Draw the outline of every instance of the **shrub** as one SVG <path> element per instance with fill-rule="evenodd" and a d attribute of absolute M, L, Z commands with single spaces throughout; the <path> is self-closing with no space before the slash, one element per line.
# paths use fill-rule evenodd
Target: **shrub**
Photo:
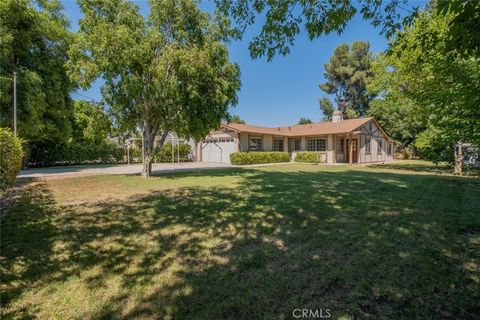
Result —
<path fill-rule="evenodd" d="M 22 150 L 22 143 L 20 139 L 9 129 L 4 128 L 0 128 L 0 190 L 4 190 L 9 187 L 13 186 L 17 175 L 21 168 L 22 162 L 23 151 Z"/>
<path fill-rule="evenodd" d="M 297 162 L 316 163 L 320 163 L 321 161 L 321 154 L 318 152 L 298 152 L 295 158 L 296 163 Z"/>
<path fill-rule="evenodd" d="M 103 142 L 98 144 L 85 142 L 65 142 L 43 141 L 34 143 L 30 147 L 30 154 L 29 165 L 34 166 L 70 165 L 75 164 L 98 163 L 118 163 L 123 161 L 125 152 L 122 146 L 111 142 Z"/>
<path fill-rule="evenodd" d="M 178 161 L 178 154 L 180 157 L 180 161 L 184 162 L 186 161 L 190 161 L 190 153 L 191 149 L 190 145 L 186 144 L 176 144 L 173 146 L 174 162 Z M 169 142 L 164 144 L 156 154 L 156 162 L 172 162 L 172 143 Z"/>
<path fill-rule="evenodd" d="M 232 164 L 237 165 L 254 164 L 271 163 L 290 162 L 289 156 L 287 152 L 236 152 L 230 154 L 230 160 Z"/>

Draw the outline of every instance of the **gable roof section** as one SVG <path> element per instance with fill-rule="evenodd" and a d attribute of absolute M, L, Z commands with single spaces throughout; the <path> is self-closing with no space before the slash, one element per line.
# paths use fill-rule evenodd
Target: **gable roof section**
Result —
<path fill-rule="evenodd" d="M 293 137 L 298 136 L 307 136 L 320 135 L 333 134 L 350 133 L 356 130 L 374 118 L 368 117 L 370 118 L 364 118 L 345 120 L 338 122 L 324 122 L 312 124 L 296 125 L 285 127 L 270 128 L 245 124 L 239 124 L 233 123 L 225 125 L 221 126 L 238 132 L 244 132 L 256 134 L 269 134 Z"/>

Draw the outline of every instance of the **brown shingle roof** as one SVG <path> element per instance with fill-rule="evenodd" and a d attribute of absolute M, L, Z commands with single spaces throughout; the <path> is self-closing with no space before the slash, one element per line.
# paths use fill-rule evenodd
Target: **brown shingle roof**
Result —
<path fill-rule="evenodd" d="M 268 134 L 286 136 L 300 136 L 319 135 L 334 134 L 349 133 L 354 131 L 374 118 L 361 118 L 359 119 L 344 120 L 339 122 L 324 122 L 312 124 L 296 125 L 286 127 L 270 128 L 245 124 L 232 123 L 227 125 L 222 125 L 225 127 L 236 131 L 261 134 Z"/>

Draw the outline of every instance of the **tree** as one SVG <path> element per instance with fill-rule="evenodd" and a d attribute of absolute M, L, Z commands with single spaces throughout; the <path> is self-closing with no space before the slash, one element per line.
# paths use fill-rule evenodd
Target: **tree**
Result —
<path fill-rule="evenodd" d="M 59 2 L 46 0 L 1 0 L 0 6 L 0 127 L 12 127 L 13 97 L 12 74 L 17 72 L 17 109 L 18 135 L 31 145 L 43 140 L 58 141 L 65 141 L 71 137 L 71 124 L 73 113 L 73 102 L 70 96 L 70 92 L 73 87 L 67 76 L 64 64 L 67 60 L 67 50 L 72 36 L 68 30 L 68 22 L 61 12 L 62 8 Z"/>
<path fill-rule="evenodd" d="M 241 119 L 238 115 L 235 115 L 231 116 L 229 123 L 232 123 L 245 124 L 245 121 Z"/>
<path fill-rule="evenodd" d="M 448 1 L 436 1 L 435 4 L 437 7 L 437 14 L 444 16 L 451 16 L 448 22 L 448 28 L 446 32 L 446 39 L 445 48 L 447 53 L 452 52 L 459 54 L 464 57 L 473 56 L 480 58 L 480 38 L 478 30 L 480 23 L 480 1 L 474 0 L 450 0 Z"/>
<path fill-rule="evenodd" d="M 215 0 L 218 9 L 230 18 L 231 23 L 235 26 L 233 36 L 240 38 L 244 35 L 247 27 L 258 24 L 257 17 L 264 18 L 260 28 L 260 32 L 250 41 L 249 48 L 252 58 L 266 56 L 270 61 L 276 54 L 287 55 L 301 31 L 305 31 L 311 41 L 333 32 L 342 33 L 349 22 L 357 13 L 361 14 L 364 20 L 370 20 L 372 25 L 381 27 L 381 33 L 391 38 L 404 27 L 410 25 L 419 13 L 419 6 L 411 6 L 411 0 L 344 0 L 340 1 L 330 0 L 296 0 L 282 1 L 260 0 Z M 438 7 L 437 14 L 444 16 L 453 16 L 449 23 L 446 47 L 447 51 L 474 55 L 480 58 L 480 40 L 478 33 L 480 1 L 476 0 L 450 0 L 446 1 L 427 1 L 427 8 L 433 5 Z"/>
<path fill-rule="evenodd" d="M 314 122 L 311 119 L 307 118 L 301 117 L 298 123 L 298 125 L 311 124 Z"/>
<path fill-rule="evenodd" d="M 401 67 L 398 61 L 387 55 L 383 54 L 377 55 L 372 63 L 372 70 L 373 76 L 367 86 L 367 90 L 378 97 L 371 102 L 371 106 L 367 113 L 368 116 L 375 117 L 382 127 L 395 141 L 399 142 L 401 148 L 414 148 L 415 141 L 419 133 L 423 132 L 426 128 L 425 120 L 418 116 L 418 110 L 419 106 L 404 92 L 404 83 L 399 83 L 399 79 L 395 75 Z"/>
<path fill-rule="evenodd" d="M 98 144 L 105 141 L 112 130 L 112 124 L 111 120 L 108 116 L 99 106 L 81 100 L 79 101 L 75 101 L 74 108 L 73 138 L 74 140 Z"/>
<path fill-rule="evenodd" d="M 334 110 L 333 106 L 331 102 L 328 98 L 324 96 L 323 98 L 319 100 L 319 105 L 322 112 L 325 120 L 332 120 L 332 118 Z"/>
<path fill-rule="evenodd" d="M 299 34 L 304 28 L 310 40 L 335 32 L 340 33 L 344 30 L 350 20 L 359 12 L 365 20 L 370 20 L 373 26 L 381 26 L 381 33 L 391 37 L 404 25 L 408 25 L 417 15 L 418 7 L 410 8 L 409 0 L 388 0 L 384 1 L 370 0 L 344 0 L 340 1 L 332 0 L 312 0 L 308 1 L 300 0 L 279 1 L 261 0 L 215 0 L 217 8 L 224 14 L 229 17 L 231 22 L 235 27 L 233 34 L 236 38 L 241 38 L 248 26 L 256 25 L 257 17 L 265 17 L 263 24 L 260 29 L 260 33 L 253 37 L 249 45 L 250 54 L 254 59 L 266 55 L 269 61 L 277 54 L 287 55 Z M 476 31 L 476 25 L 472 25 L 472 31 Z M 467 11 L 460 6 L 461 11 Z M 454 0 L 458 3 L 463 0 Z"/>
<path fill-rule="evenodd" d="M 371 54 L 369 50 L 370 47 L 368 42 L 353 42 L 351 47 L 347 44 L 343 44 L 336 47 L 330 61 L 324 65 L 325 70 L 324 75 L 327 81 L 319 86 L 321 90 L 328 94 L 334 95 L 339 110 L 343 112 L 345 118 L 365 115 L 368 109 L 373 96 L 367 92 L 366 86 L 372 75 L 370 69 L 372 58 Z M 329 112 L 327 103 L 325 111 Z"/>
<path fill-rule="evenodd" d="M 426 128 L 415 137 L 415 145 L 424 156 L 433 161 L 445 160 L 445 154 L 453 154 L 453 149 L 455 145 L 465 142 L 480 144 L 480 113 L 479 109 L 480 101 L 480 59 L 474 55 L 466 56 L 464 52 L 457 53 L 450 51 L 450 25 L 455 16 L 453 14 L 445 15 L 439 14 L 437 6 L 433 6 L 431 11 L 423 13 L 415 20 L 414 24 L 403 32 L 399 34 L 389 49 L 385 71 L 386 76 L 383 80 L 394 94 L 410 99 L 416 107 L 412 108 L 410 119 L 417 118 Z"/>
<path fill-rule="evenodd" d="M 225 38 L 225 19 L 213 19 L 210 15 L 199 10 L 196 0 L 182 0 L 150 1 L 150 12 L 147 20 L 142 16 L 137 6 L 126 0 L 80 0 L 79 4 L 85 17 L 80 21 L 80 30 L 70 51 L 71 60 L 69 64 L 72 79 L 79 82 L 83 87 L 88 87 L 92 81 L 101 76 L 106 80 L 102 90 L 103 98 L 107 104 L 111 106 L 112 113 L 120 127 L 130 129 L 141 128 L 144 142 L 144 161 L 142 176 L 150 177 L 154 152 L 162 146 L 169 131 L 175 131 L 179 136 L 199 140 L 207 135 L 211 129 L 219 127 L 221 120 L 226 117 L 228 107 L 237 102 L 237 91 L 240 86 L 240 74 L 238 66 L 229 62 L 227 47 L 222 42 Z"/>

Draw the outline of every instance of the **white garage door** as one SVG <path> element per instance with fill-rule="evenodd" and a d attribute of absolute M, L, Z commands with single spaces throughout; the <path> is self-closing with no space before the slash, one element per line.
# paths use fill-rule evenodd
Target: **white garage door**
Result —
<path fill-rule="evenodd" d="M 202 150 L 202 162 L 230 163 L 230 154 L 235 151 L 235 143 L 233 137 L 228 139 L 208 139 L 203 143 Z"/>

